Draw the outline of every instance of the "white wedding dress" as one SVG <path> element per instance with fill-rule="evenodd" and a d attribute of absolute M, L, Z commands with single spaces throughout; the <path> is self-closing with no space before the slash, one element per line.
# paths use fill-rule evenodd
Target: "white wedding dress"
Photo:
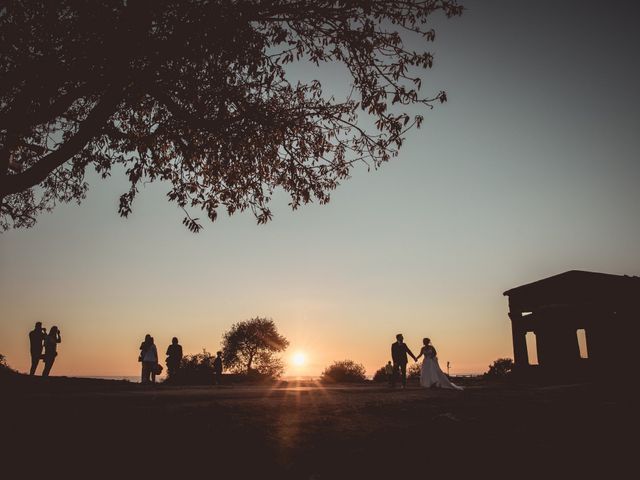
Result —
<path fill-rule="evenodd" d="M 435 350 L 433 347 L 423 347 L 421 352 L 424 356 L 421 368 L 420 384 L 422 387 L 429 388 L 433 387 L 459 390 L 463 390 L 463 387 L 458 386 L 451 382 L 441 369 L 439 365 Z"/>

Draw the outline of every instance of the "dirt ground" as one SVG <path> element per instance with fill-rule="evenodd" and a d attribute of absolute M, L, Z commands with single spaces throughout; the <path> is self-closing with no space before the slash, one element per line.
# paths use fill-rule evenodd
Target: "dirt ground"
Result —
<path fill-rule="evenodd" d="M 638 445 L 635 427 L 636 396 L 631 392 L 589 385 L 542 387 L 476 383 L 463 392 L 426 390 L 415 387 L 392 390 L 385 386 L 323 386 L 311 383 L 292 383 L 273 386 L 152 387 L 113 381 L 55 378 L 47 380 L 26 377 L 0 386 L 0 408 L 2 424 L 2 471 L 18 470 L 24 474 L 13 478 L 34 478 L 42 473 L 57 473 L 72 478 L 90 477 L 131 478 L 142 472 L 162 478 L 196 475 L 212 478 L 291 478 L 299 479 L 370 478 L 434 478 L 503 477 L 590 478 L 624 478 L 615 474 L 636 463 L 632 455 Z"/>

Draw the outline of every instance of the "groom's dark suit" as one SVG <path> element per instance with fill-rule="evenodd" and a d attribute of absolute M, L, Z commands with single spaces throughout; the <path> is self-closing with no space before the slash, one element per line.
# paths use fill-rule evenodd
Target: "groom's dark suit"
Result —
<path fill-rule="evenodd" d="M 406 387 L 406 366 L 408 362 L 407 354 L 408 355 L 415 359 L 415 355 L 410 350 L 406 344 L 397 341 L 392 344 L 391 348 L 391 352 L 393 363 L 393 367 L 394 371 L 392 379 L 392 385 L 395 386 L 399 372 L 401 375 L 402 385 Z"/>

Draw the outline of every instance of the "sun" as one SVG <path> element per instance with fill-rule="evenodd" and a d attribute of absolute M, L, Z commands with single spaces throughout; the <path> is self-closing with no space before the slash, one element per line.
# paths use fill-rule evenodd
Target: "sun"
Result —
<path fill-rule="evenodd" d="M 304 353 L 300 352 L 296 352 L 293 356 L 292 358 L 292 362 L 294 366 L 301 366 L 305 364 L 306 360 L 306 356 Z"/>

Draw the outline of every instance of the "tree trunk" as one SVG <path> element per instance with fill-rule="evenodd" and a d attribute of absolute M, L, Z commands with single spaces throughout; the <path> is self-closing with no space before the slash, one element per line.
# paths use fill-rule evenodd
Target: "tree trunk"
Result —
<path fill-rule="evenodd" d="M 249 358 L 247 366 L 247 374 L 248 376 L 251 372 L 251 367 L 254 355 L 252 353 L 249 357 Z"/>

